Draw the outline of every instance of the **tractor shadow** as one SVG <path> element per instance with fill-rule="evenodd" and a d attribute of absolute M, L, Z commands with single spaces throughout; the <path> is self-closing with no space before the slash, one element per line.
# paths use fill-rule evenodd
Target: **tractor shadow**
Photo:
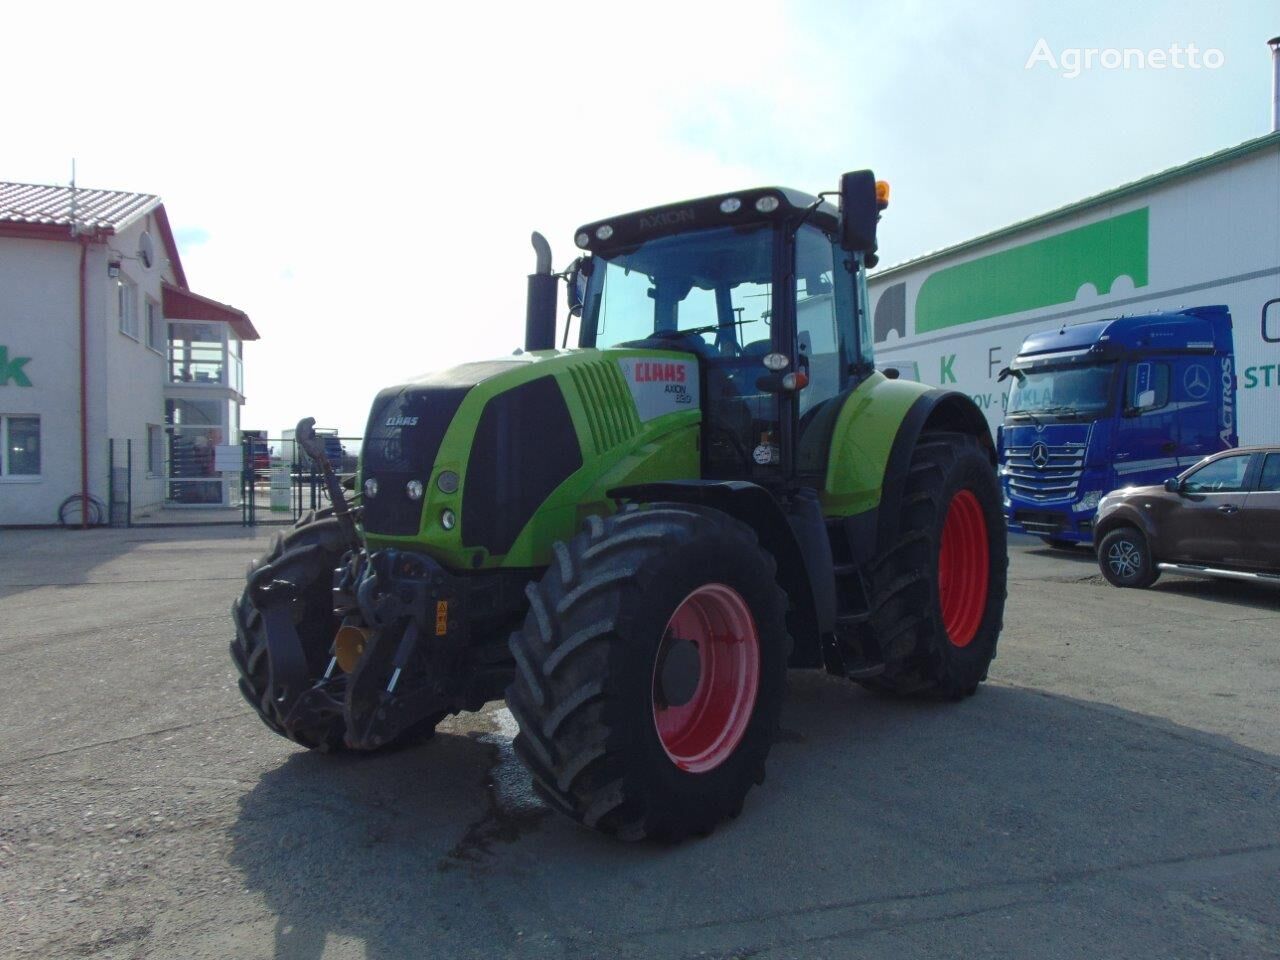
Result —
<path fill-rule="evenodd" d="M 777 948 L 785 955 L 844 953 L 868 923 L 928 923 L 929 910 L 964 912 L 1021 884 L 1048 903 L 1059 882 L 1105 884 L 1122 922 L 1143 865 L 1196 862 L 1198 857 L 1273 844 L 1280 830 L 1276 788 L 1280 759 L 1162 720 L 1021 688 L 988 684 L 977 697 L 958 704 L 904 702 L 869 694 L 846 682 L 794 673 L 781 735 L 771 755 L 768 781 L 750 794 L 743 815 L 706 838 L 672 846 L 624 845 L 586 831 L 512 790 L 513 762 L 501 736 L 446 726 L 431 743 L 381 756 L 329 758 L 296 752 L 244 794 L 232 834 L 232 862 L 274 917 L 273 956 L 290 960 L 320 959 L 331 937 L 359 940 L 369 960 L 424 956 L 744 956 Z M 1080 923 L 1055 931 L 1085 954 L 1102 955 L 1118 932 Z M 892 951 L 895 956 L 928 956 L 928 938 Z M 1162 944 L 1152 943 L 1132 955 L 1159 955 Z M 1158 930 L 1135 913 L 1134 929 Z"/>

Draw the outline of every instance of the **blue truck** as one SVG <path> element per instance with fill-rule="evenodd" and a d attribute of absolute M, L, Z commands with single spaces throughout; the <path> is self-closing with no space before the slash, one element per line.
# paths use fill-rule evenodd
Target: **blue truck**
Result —
<path fill-rule="evenodd" d="M 1029 336 L 1000 379 L 1012 379 L 1004 420 L 997 433 L 1006 518 L 1011 531 L 1037 535 L 1056 548 L 1090 543 L 1098 501 L 1105 493 L 1124 487 L 1160 483 L 1208 455 L 1238 445 L 1236 388 L 1231 317 L 1227 307 L 1218 305 L 1074 324 Z"/>

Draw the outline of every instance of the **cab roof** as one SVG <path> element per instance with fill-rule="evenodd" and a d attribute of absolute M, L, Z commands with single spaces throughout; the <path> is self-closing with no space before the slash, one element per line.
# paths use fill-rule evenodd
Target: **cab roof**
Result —
<path fill-rule="evenodd" d="M 1231 352 L 1231 315 L 1225 305 L 1186 308 L 1176 312 L 1126 316 L 1068 325 L 1028 336 L 1019 351 L 1015 364 L 1033 363 L 1050 359 L 1100 359 L 1136 350 L 1201 353 Z"/>
<path fill-rule="evenodd" d="M 797 219 L 807 214 L 807 222 L 833 233 L 838 227 L 839 220 L 837 206 L 810 194 L 786 187 L 768 186 L 714 195 L 631 212 L 585 224 L 575 231 L 575 242 L 579 248 L 594 253 L 606 253 L 633 246 L 656 237 L 699 230 Z M 777 201 L 772 206 L 767 198 Z"/>

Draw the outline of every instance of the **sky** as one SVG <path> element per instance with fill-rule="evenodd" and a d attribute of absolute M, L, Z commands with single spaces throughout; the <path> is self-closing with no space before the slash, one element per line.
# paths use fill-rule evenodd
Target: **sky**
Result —
<path fill-rule="evenodd" d="M 896 263 L 1268 132 L 1272 71 L 1266 40 L 1280 33 L 1280 7 L 1272 0 L 1205 2 L 767 2 L 362 4 L 228 3 L 31 4 L 4 11 L 0 80 L 6 93 L 0 148 L 0 180 L 65 184 L 75 157 L 80 186 L 153 192 L 163 197 L 192 289 L 247 311 L 262 337 L 246 346 L 244 425 L 276 433 L 305 416 L 358 436 L 376 390 L 430 370 L 510 352 L 523 340 L 525 276 L 533 269 L 532 229 L 550 238 L 558 270 L 572 259 L 575 226 L 628 210 L 741 188 L 777 183 L 812 192 L 837 188 L 840 172 L 869 167 L 892 184 L 892 202 L 879 228 L 882 263 Z M 1181 68 L 1071 69 L 1087 48 L 1172 51 Z"/>

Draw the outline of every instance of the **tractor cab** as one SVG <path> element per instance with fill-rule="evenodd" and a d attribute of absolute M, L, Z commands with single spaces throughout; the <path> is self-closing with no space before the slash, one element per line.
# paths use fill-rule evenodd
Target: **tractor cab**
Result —
<path fill-rule="evenodd" d="M 824 474 L 831 429 L 843 395 L 874 370 L 866 304 L 864 266 L 874 254 L 874 220 L 887 202 L 887 186 L 877 186 L 869 171 L 862 171 L 846 189 L 860 194 L 842 202 L 846 210 L 861 211 L 865 220 L 850 246 L 842 236 L 840 210 L 820 198 L 788 189 L 765 188 L 641 211 L 589 224 L 577 231 L 576 243 L 588 253 L 570 268 L 570 312 L 580 317 L 579 346 L 586 348 L 635 348 L 684 352 L 698 358 L 704 435 L 702 475 L 709 479 L 747 479 L 765 485 Z M 656 365 L 644 373 L 659 377 L 684 370 Z"/>

